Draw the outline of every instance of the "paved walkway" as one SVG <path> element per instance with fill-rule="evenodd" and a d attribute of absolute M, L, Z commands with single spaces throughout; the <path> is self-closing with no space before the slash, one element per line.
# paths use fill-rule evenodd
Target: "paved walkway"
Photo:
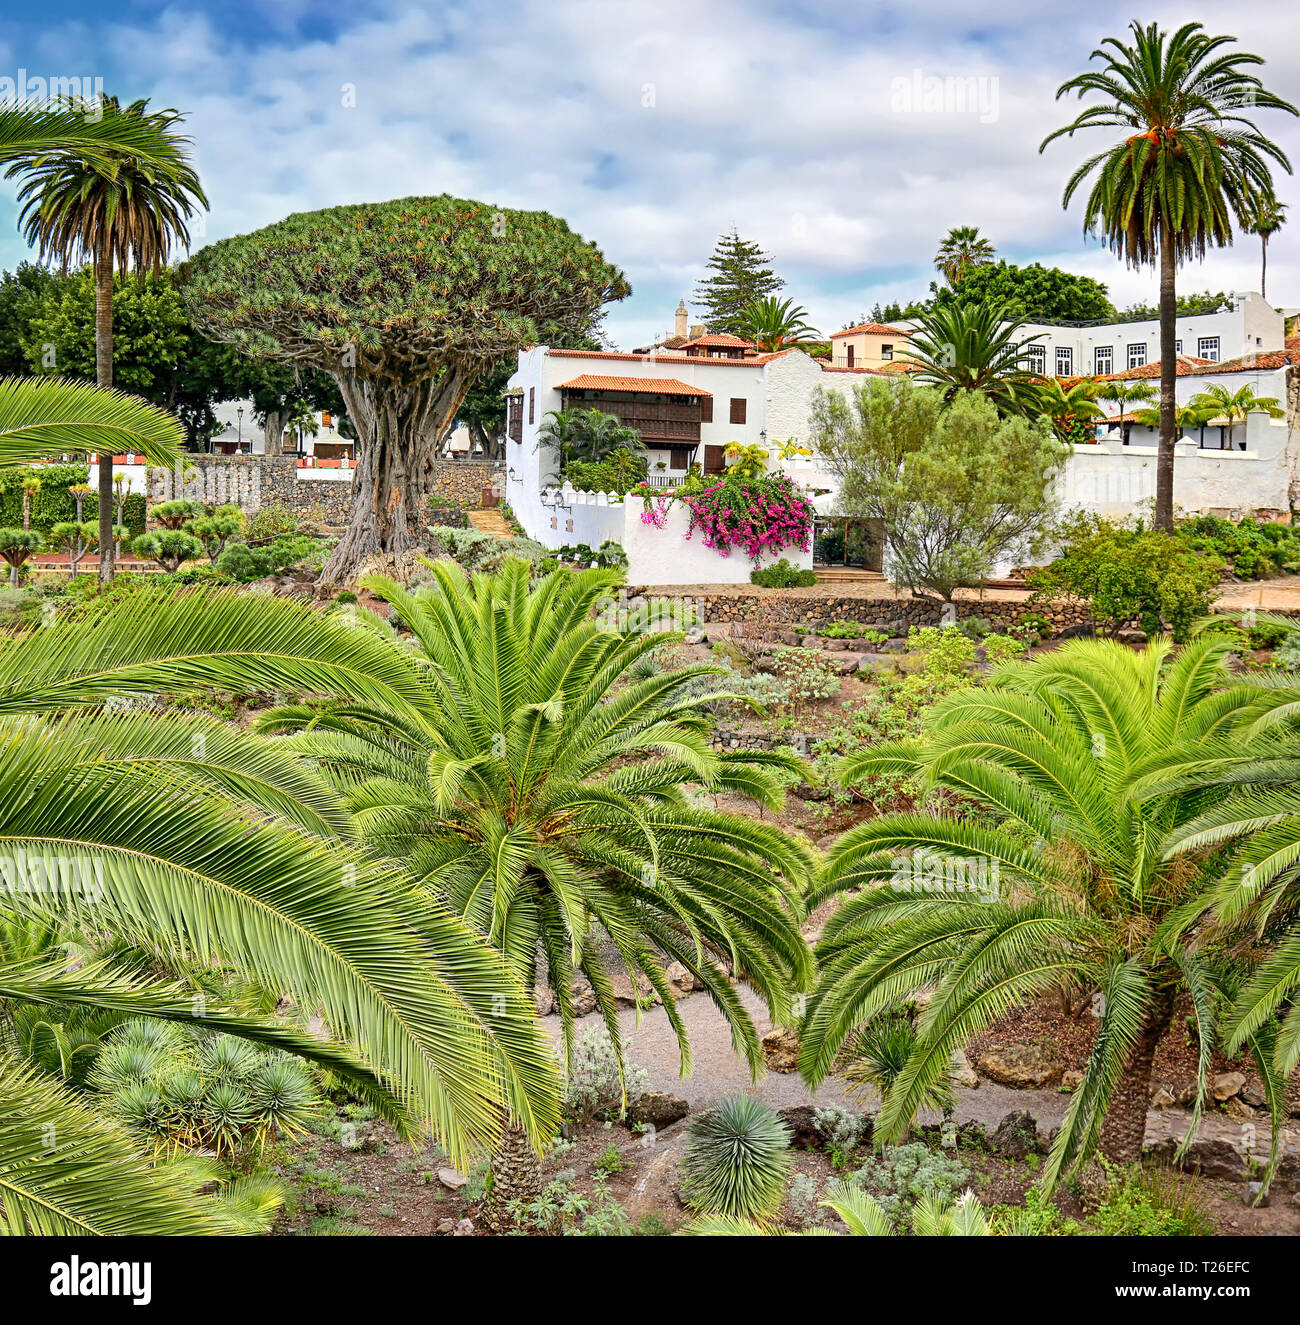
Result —
<path fill-rule="evenodd" d="M 471 527 L 482 532 L 488 533 L 500 538 L 515 538 L 514 529 L 496 509 L 479 509 L 467 512 L 467 517 Z"/>

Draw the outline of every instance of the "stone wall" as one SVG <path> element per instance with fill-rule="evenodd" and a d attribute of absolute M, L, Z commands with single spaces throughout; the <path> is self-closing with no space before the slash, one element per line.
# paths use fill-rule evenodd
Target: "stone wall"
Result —
<path fill-rule="evenodd" d="M 323 477 L 309 469 L 299 470 L 296 456 L 272 455 L 208 456 L 186 461 L 182 470 L 149 469 L 148 490 L 151 501 L 183 499 L 213 504 L 236 504 L 249 516 L 268 505 L 280 504 L 323 525 L 335 527 L 346 524 L 352 506 L 352 483 L 337 477 Z M 439 462 L 434 468 L 433 493 L 428 502 L 431 523 L 447 523 L 437 511 L 439 503 L 453 503 L 467 507 L 479 507 L 484 489 L 492 484 L 493 466 L 481 463 Z"/>

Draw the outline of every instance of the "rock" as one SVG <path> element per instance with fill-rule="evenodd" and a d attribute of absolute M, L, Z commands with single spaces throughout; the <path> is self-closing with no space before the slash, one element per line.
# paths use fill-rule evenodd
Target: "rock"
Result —
<path fill-rule="evenodd" d="M 1072 1092 L 1078 1089 L 1082 1082 L 1084 1073 L 1082 1071 L 1070 1069 L 1063 1072 L 1061 1077 L 1060 1084 L 1063 1089 Z"/>
<path fill-rule="evenodd" d="M 1241 1155 L 1228 1141 L 1220 1139 L 1205 1139 L 1194 1141 L 1180 1164 L 1183 1169 L 1209 1177 L 1242 1180 L 1244 1173 L 1244 1163 Z M 1153 1159 L 1166 1164 L 1172 1164 L 1180 1142 L 1178 1138 L 1166 1136 L 1149 1148 L 1148 1152 Z"/>
<path fill-rule="evenodd" d="M 980 1078 L 971 1065 L 964 1051 L 958 1050 L 954 1055 L 952 1063 L 953 1079 L 957 1086 L 967 1089 L 977 1089 L 980 1084 Z"/>
<path fill-rule="evenodd" d="M 438 1234 L 452 1234 L 455 1229 L 457 1221 L 453 1219 L 447 1218 L 439 1221 L 437 1228 Z"/>
<path fill-rule="evenodd" d="M 1148 642 L 1148 635 L 1140 629 L 1127 629 L 1118 631 L 1116 638 L 1119 643 L 1130 645 L 1142 645 Z"/>
<path fill-rule="evenodd" d="M 1174 1095 L 1167 1087 L 1162 1086 L 1154 1089 L 1151 1094 L 1150 1105 L 1152 1109 L 1159 1110 L 1173 1107 L 1176 1103 Z"/>
<path fill-rule="evenodd" d="M 681 994 L 689 994 L 698 987 L 698 983 L 692 973 L 681 962 L 673 962 L 664 970 L 664 976 L 675 991 Z"/>
<path fill-rule="evenodd" d="M 786 1106 L 777 1112 L 791 1133 L 791 1145 L 796 1148 L 805 1149 L 818 1148 L 822 1139 L 821 1133 L 814 1121 L 815 1107 L 807 1105 Z"/>
<path fill-rule="evenodd" d="M 1242 1100 L 1253 1109 L 1259 1109 L 1266 1106 L 1266 1095 L 1262 1088 L 1256 1085 L 1248 1084 L 1240 1090 L 1239 1095 Z"/>
<path fill-rule="evenodd" d="M 625 1120 L 628 1126 L 652 1126 L 658 1131 L 665 1129 L 688 1115 L 690 1111 L 689 1103 L 685 1099 L 662 1092 L 648 1091 L 629 1104 Z"/>
<path fill-rule="evenodd" d="M 906 652 L 907 644 L 906 639 L 890 639 L 880 643 L 876 647 L 878 652 L 883 653 L 901 653 Z"/>
<path fill-rule="evenodd" d="M 1246 1083 L 1245 1075 L 1235 1071 L 1216 1075 L 1210 1082 L 1210 1093 L 1217 1102 L 1224 1102 L 1236 1095 Z"/>
<path fill-rule="evenodd" d="M 797 1070 L 799 1043 L 797 1035 L 787 1028 L 777 1027 L 764 1034 L 761 1041 L 764 1056 L 769 1070 L 785 1074 L 792 1073 Z"/>
<path fill-rule="evenodd" d="M 572 1001 L 574 1016 L 579 1017 L 587 1015 L 596 1009 L 597 1003 L 594 991 L 589 983 L 585 981 L 575 981 L 572 990 Z"/>
<path fill-rule="evenodd" d="M 1243 1121 L 1253 1120 L 1254 1112 L 1243 1100 L 1237 1097 L 1233 1097 L 1226 1102 L 1225 1111 L 1229 1117 Z"/>
<path fill-rule="evenodd" d="M 684 643 L 688 645 L 698 645 L 707 642 L 707 639 L 705 631 L 697 627 L 685 630 Z"/>
<path fill-rule="evenodd" d="M 1065 627 L 1058 632 L 1057 639 L 1064 640 L 1078 638 L 1092 638 L 1097 634 L 1094 626 L 1086 624 L 1073 624 Z"/>
<path fill-rule="evenodd" d="M 1245 1187 L 1244 1204 L 1264 1209 L 1270 1205 L 1270 1195 L 1265 1192 L 1261 1181 L 1248 1181 Z"/>
<path fill-rule="evenodd" d="M 826 651 L 835 652 L 842 652 L 849 650 L 849 641 L 844 639 L 832 638 L 827 638 L 820 639 L 820 648 Z"/>
<path fill-rule="evenodd" d="M 454 1227 L 453 1236 L 475 1236 L 475 1229 L 472 1221 L 466 1217 L 456 1222 Z"/>
<path fill-rule="evenodd" d="M 994 1044 L 985 1047 L 974 1056 L 974 1065 L 983 1075 L 996 1083 L 1019 1089 L 1039 1088 L 1053 1084 L 1061 1079 L 1065 1064 L 1048 1049 L 1038 1045 L 1019 1044 L 1001 1045 Z"/>
<path fill-rule="evenodd" d="M 1190 1108 L 1195 1105 L 1197 1098 L 1197 1088 L 1195 1083 L 1182 1086 L 1174 1092 L 1176 1101 L 1180 1107 Z"/>
<path fill-rule="evenodd" d="M 996 1153 L 1012 1158 L 1023 1158 L 1029 1154 L 1038 1152 L 1039 1142 L 1036 1119 L 1028 1110 L 1017 1110 L 1004 1116 L 990 1139 L 990 1145 Z"/>
<path fill-rule="evenodd" d="M 636 972 L 636 985 L 624 970 L 610 973 L 610 984 L 615 1000 L 628 1007 L 634 1007 L 647 1001 L 658 1002 L 658 997 L 649 981 L 641 972 Z"/>
<path fill-rule="evenodd" d="M 831 669 L 834 674 L 843 676 L 850 675 L 859 670 L 860 664 L 860 657 L 855 653 L 847 653 L 829 660 Z"/>
<path fill-rule="evenodd" d="M 449 1190 L 456 1191 L 465 1187 L 469 1179 L 454 1169 L 445 1167 L 437 1169 L 437 1176 L 440 1183 Z"/>
<path fill-rule="evenodd" d="M 533 994 L 539 1016 L 545 1016 L 555 1011 L 556 1003 L 554 992 L 547 986 L 539 985 L 534 987 Z"/>

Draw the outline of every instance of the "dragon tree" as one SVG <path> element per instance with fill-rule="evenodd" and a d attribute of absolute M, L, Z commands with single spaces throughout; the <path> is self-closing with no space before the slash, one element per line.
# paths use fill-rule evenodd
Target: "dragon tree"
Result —
<path fill-rule="evenodd" d="M 257 359 L 327 372 L 336 380 L 359 443 L 349 526 L 322 573 L 328 583 L 347 582 L 372 555 L 401 553 L 423 543 L 422 498 L 432 490 L 434 464 L 468 391 L 506 355 L 526 346 L 581 334 L 603 304 L 631 293 L 623 274 L 559 219 L 543 212 L 508 210 L 440 194 L 296 214 L 261 230 L 206 246 L 185 266 L 184 287 L 193 316 L 210 337 L 236 345 Z"/>

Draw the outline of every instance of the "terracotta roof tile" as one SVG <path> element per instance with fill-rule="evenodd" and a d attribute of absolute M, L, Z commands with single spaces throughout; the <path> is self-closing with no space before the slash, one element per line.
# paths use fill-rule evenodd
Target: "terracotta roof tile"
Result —
<path fill-rule="evenodd" d="M 558 390 L 586 390 L 711 397 L 712 393 L 700 387 L 690 385 L 672 378 L 650 378 L 588 374 L 582 374 L 572 380 L 559 384 Z"/>
<path fill-rule="evenodd" d="M 873 322 L 869 322 L 845 329 L 831 334 L 830 339 L 859 334 L 894 335 L 910 337 L 912 333 L 908 331 L 888 325 Z"/>

